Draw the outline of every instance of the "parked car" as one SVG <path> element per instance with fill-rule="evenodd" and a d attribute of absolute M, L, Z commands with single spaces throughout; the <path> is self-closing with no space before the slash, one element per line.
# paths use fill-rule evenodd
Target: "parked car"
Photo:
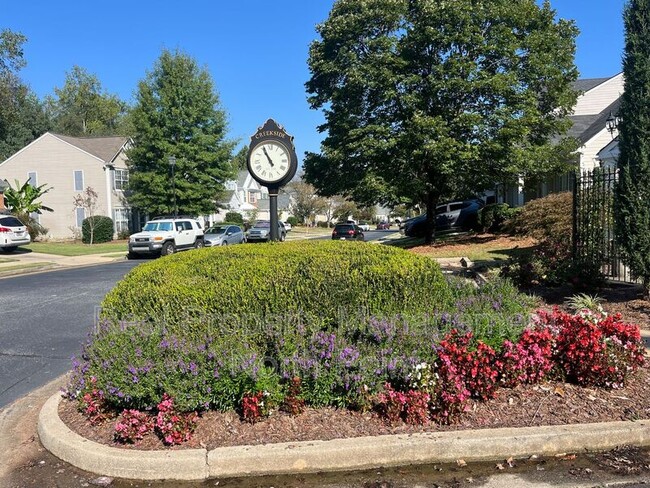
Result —
<path fill-rule="evenodd" d="M 364 241 L 365 237 L 361 228 L 354 224 L 344 223 L 346 224 L 337 224 L 334 228 L 332 234 L 332 240 L 355 240 Z"/>
<path fill-rule="evenodd" d="M 182 250 L 205 247 L 204 232 L 198 221 L 190 218 L 167 219 L 167 218 L 152 220 L 146 223 L 142 231 L 130 236 L 128 246 L 128 258 L 133 259 L 141 255 L 169 255 Z"/>
<path fill-rule="evenodd" d="M 370 225 L 368 222 L 364 221 L 359 221 L 358 225 L 361 229 L 362 231 L 366 232 L 370 230 Z"/>
<path fill-rule="evenodd" d="M 288 222 L 284 221 L 286 222 L 282 222 L 287 232 L 291 231 L 292 227 L 292 225 Z"/>
<path fill-rule="evenodd" d="M 386 230 L 390 229 L 391 225 L 389 222 L 387 222 L 381 221 L 383 222 L 379 222 L 376 227 L 377 230 Z"/>
<path fill-rule="evenodd" d="M 248 242 L 265 242 L 270 240 L 270 233 L 271 227 L 270 220 L 259 220 L 246 232 L 246 238 Z M 280 241 L 284 241 L 286 238 L 286 230 L 282 221 L 278 221 L 278 236 Z"/>
<path fill-rule="evenodd" d="M 245 242 L 245 235 L 241 227 L 234 225 L 214 225 L 205 231 L 204 240 L 206 247 L 223 246 L 225 245 L 238 244 Z"/>
<path fill-rule="evenodd" d="M 3 252 L 8 253 L 14 252 L 18 246 L 26 245 L 31 242 L 31 238 L 26 226 L 17 218 L 11 215 L 0 215 L 0 248 Z"/>
<path fill-rule="evenodd" d="M 467 230 L 473 228 L 477 222 L 478 212 L 484 205 L 483 201 L 479 199 L 472 199 L 468 200 L 449 202 L 441 204 L 436 207 L 436 215 L 435 222 L 436 230 L 446 230 L 456 228 Z M 426 225 L 426 214 L 421 215 L 407 220 L 402 224 L 401 229 L 406 236 L 413 237 L 421 237 L 425 235 Z"/>

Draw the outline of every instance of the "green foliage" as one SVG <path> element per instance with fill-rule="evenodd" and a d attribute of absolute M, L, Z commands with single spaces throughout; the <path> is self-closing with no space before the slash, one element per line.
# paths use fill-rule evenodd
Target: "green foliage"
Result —
<path fill-rule="evenodd" d="M 648 204 L 650 193 L 650 139 L 648 135 L 650 128 L 650 66 L 647 61 L 650 57 L 650 2 L 646 0 L 632 0 L 626 3 L 624 13 L 625 35 L 625 49 L 623 63 L 623 71 L 625 78 L 625 90 L 622 96 L 620 109 L 619 142 L 620 153 L 618 164 L 620 170 L 615 199 L 615 233 L 623 253 L 624 261 L 630 266 L 632 273 L 642 279 L 646 295 L 650 295 L 650 208 Z"/>
<path fill-rule="evenodd" d="M 22 185 L 15 179 L 15 187 L 10 187 L 4 192 L 5 202 L 7 207 L 10 212 L 21 220 L 27 227 L 33 241 L 38 236 L 47 232 L 32 216 L 34 214 L 42 214 L 42 211 L 53 212 L 53 209 L 44 205 L 40 199 L 45 194 L 49 192 L 52 188 L 47 188 L 46 184 L 35 187 L 31 185 L 29 179 Z"/>
<path fill-rule="evenodd" d="M 0 32 L 0 161 L 4 160 L 35 139 L 49 129 L 49 122 L 42 105 L 34 93 L 19 77 L 18 72 L 26 65 L 23 55 L 23 44 L 28 40 L 24 35 L 3 28 Z"/>
<path fill-rule="evenodd" d="M 302 223 L 312 223 L 317 213 L 321 213 L 325 210 L 327 203 L 325 199 L 317 195 L 316 190 L 312 185 L 301 180 L 290 182 L 285 189 L 293 196 L 291 210 L 294 216 Z"/>
<path fill-rule="evenodd" d="M 566 168 L 578 141 L 562 137 L 571 124 L 567 118 L 578 97 L 571 84 L 578 78 L 574 61 L 576 28 L 573 22 L 557 19 L 548 2 L 496 0 L 485 1 L 461 0 L 438 2 L 427 0 L 340 0 L 335 3 L 327 20 L 317 27 L 321 38 L 310 46 L 309 63 L 311 76 L 306 85 L 312 108 L 324 110 L 326 122 L 320 128 L 326 135 L 319 154 L 307 153 L 304 165 L 306 178 L 324 196 L 339 194 L 349 196 L 359 203 L 425 204 L 430 216 L 439 201 L 513 180 L 524 173 L 530 176 Z M 434 223 L 431 218 L 427 240 L 431 240 Z"/>
<path fill-rule="evenodd" d="M 451 329 L 472 330 L 476 339 L 499 346 L 504 339 L 515 340 L 527 322 L 531 302 L 506 281 L 498 281 L 479 289 L 462 280 L 445 281 L 436 262 L 401 250 L 360 243 L 318 242 L 300 242 L 190 251 L 144 264 L 132 270 L 104 300 L 103 319 L 84 348 L 81 361 L 75 361 L 70 391 L 73 396 L 81 396 L 90 388 L 101 388 L 109 405 L 119 408 L 149 408 L 155 406 L 167 392 L 182 411 L 200 408 L 237 409 L 244 395 L 264 391 L 269 402 L 278 406 L 290 387 L 292 378 L 301 378 L 300 396 L 311 406 L 358 406 L 368 402 L 366 397 L 377 392 L 387 380 L 396 385 L 406 385 L 414 364 L 435 361 L 435 344 Z"/>
<path fill-rule="evenodd" d="M 480 230 L 484 232 L 489 232 L 496 233 L 507 232 L 511 226 L 507 224 L 521 212 L 518 208 L 512 208 L 507 204 L 503 203 L 499 204 L 496 203 L 487 205 L 478 211 L 478 225 Z"/>
<path fill-rule="evenodd" d="M 301 223 L 297 217 L 293 216 L 289 216 L 287 219 L 287 221 L 290 225 L 295 226 L 297 226 L 301 224 Z"/>
<path fill-rule="evenodd" d="M 230 223 L 234 223 L 239 225 L 243 225 L 244 221 L 243 217 L 240 213 L 236 212 L 227 212 L 225 216 L 225 221 Z"/>
<path fill-rule="evenodd" d="M 134 129 L 134 146 L 129 152 L 129 167 L 131 171 L 129 183 L 129 203 L 151 215 L 173 214 L 173 184 L 179 214 L 195 215 L 208 214 L 214 211 L 214 205 L 224 191 L 224 182 L 234 176 L 235 172 L 232 164 L 234 143 L 226 139 L 227 128 L 225 111 L 220 107 L 219 98 L 215 91 L 213 82 L 207 70 L 200 68 L 195 60 L 183 53 L 164 50 L 150 73 L 139 83 L 136 102 L 131 119 Z M 175 156 L 175 178 L 171 179 L 170 156 Z"/>
<path fill-rule="evenodd" d="M 106 297 L 103 303 L 104 315 L 119 319 L 130 317 L 145 319 L 163 316 L 178 322 L 186 317 L 177 315 L 179 310 L 191 311 L 202 317 L 217 317 L 225 314 L 244 315 L 254 314 L 259 318 L 296 314 L 327 324 L 336 323 L 343 314 L 362 311 L 372 314 L 410 314 L 425 313 L 446 301 L 447 289 L 439 268 L 433 261 L 396 249 L 359 243 L 323 242 L 295 242 L 207 249 L 179 254 L 171 258 L 143 264 L 127 275 Z"/>
<path fill-rule="evenodd" d="M 524 206 L 514 218 L 513 226 L 517 232 L 538 240 L 538 246 L 530 253 L 525 253 L 509 261 L 507 265 L 502 269 L 502 274 L 512 279 L 518 284 L 525 287 L 535 284 L 559 285 L 574 277 L 577 271 L 572 260 L 573 204 L 572 194 L 568 192 L 551 194 L 545 197 L 529 201 Z"/>
<path fill-rule="evenodd" d="M 71 136 L 94 136 L 122 134 L 126 133 L 120 129 L 128 106 L 116 96 L 105 93 L 98 78 L 83 68 L 75 65 L 70 72 L 66 73 L 66 77 L 63 88 L 54 88 L 56 98 L 50 97 L 47 100 L 48 111 L 52 120 L 53 129 L 57 132 Z"/>
<path fill-rule="evenodd" d="M 82 225 L 82 242 L 85 244 L 98 244 L 113 241 L 114 227 L 113 221 L 110 217 L 97 215 L 89 217 L 83 220 Z M 92 230 L 92 239 L 91 236 L 91 228 Z"/>
<path fill-rule="evenodd" d="M 590 295 L 585 293 L 581 293 L 572 296 L 565 301 L 565 305 L 575 313 L 579 312 L 583 310 L 588 310 L 595 313 L 603 314 L 602 304 L 605 300 L 603 298 L 596 295 Z"/>

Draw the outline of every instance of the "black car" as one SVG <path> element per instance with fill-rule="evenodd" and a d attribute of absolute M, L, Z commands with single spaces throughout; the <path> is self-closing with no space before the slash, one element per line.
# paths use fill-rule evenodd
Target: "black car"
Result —
<path fill-rule="evenodd" d="M 477 199 L 449 202 L 441 204 L 436 207 L 436 217 L 435 222 L 436 230 L 440 230 L 459 229 L 468 230 L 472 228 L 476 225 L 479 210 L 484 206 L 484 201 Z M 425 235 L 426 225 L 426 213 L 403 222 L 402 228 L 404 235 L 411 237 L 421 237 Z"/>
<path fill-rule="evenodd" d="M 357 240 L 362 241 L 364 240 L 364 236 L 363 232 L 360 227 L 355 224 L 347 223 L 343 224 L 337 224 L 333 230 L 332 235 L 332 240 Z"/>

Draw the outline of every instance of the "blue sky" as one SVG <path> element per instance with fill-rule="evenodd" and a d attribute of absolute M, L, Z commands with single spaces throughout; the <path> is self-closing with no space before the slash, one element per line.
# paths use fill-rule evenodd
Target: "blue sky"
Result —
<path fill-rule="evenodd" d="M 58 2 L 33 0 L 27 3 L 13 0 L 0 0 L 0 29 L 6 28 L 23 33 L 28 39 L 24 52 L 27 65 L 20 76 L 42 98 L 63 85 L 66 73 L 77 64 L 99 78 L 105 91 L 131 102 L 138 83 L 152 68 L 162 49 L 180 49 L 193 57 L 211 73 L 229 119 L 230 138 L 240 139 L 240 144 L 248 144 L 248 138 L 268 117 L 273 117 L 293 135 L 300 161 L 305 151 L 318 151 L 321 136 L 315 128 L 323 119 L 320 113 L 309 109 L 304 88 L 309 75 L 306 63 L 309 44 L 316 38 L 315 25 L 327 18 L 334 0 L 189 0 L 185 2 L 137 0 L 114 0 L 107 2 L 92 2 L 73 0 Z M 622 12 L 624 0 L 551 0 L 551 4 L 561 18 L 574 19 L 581 31 L 578 41 L 576 63 L 583 78 L 611 76 L 621 71 L 623 40 Z"/>

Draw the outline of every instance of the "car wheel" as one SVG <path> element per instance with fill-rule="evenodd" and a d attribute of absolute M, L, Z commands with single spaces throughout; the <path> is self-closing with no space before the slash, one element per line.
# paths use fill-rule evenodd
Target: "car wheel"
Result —
<path fill-rule="evenodd" d="M 194 247 L 195 249 L 199 249 L 205 247 L 205 243 L 203 239 L 197 239 L 195 242 Z"/>
<path fill-rule="evenodd" d="M 126 257 L 127 257 L 128 260 L 133 260 L 138 258 L 139 256 L 135 253 L 128 252 Z"/>
<path fill-rule="evenodd" d="M 3 252 L 8 253 L 13 253 L 17 248 L 17 246 L 11 246 L 7 247 L 3 247 L 2 250 Z"/>
<path fill-rule="evenodd" d="M 281 233 L 280 237 L 280 241 L 283 242 L 286 240 L 286 234 L 282 233 Z"/>
<path fill-rule="evenodd" d="M 161 255 L 164 256 L 170 255 L 175 253 L 176 249 L 174 243 L 170 241 L 171 242 L 166 242 L 163 246 L 161 251 Z"/>
<path fill-rule="evenodd" d="M 226 246 L 228 244 L 227 241 L 223 240 L 225 241 L 222 241 L 221 246 Z"/>

